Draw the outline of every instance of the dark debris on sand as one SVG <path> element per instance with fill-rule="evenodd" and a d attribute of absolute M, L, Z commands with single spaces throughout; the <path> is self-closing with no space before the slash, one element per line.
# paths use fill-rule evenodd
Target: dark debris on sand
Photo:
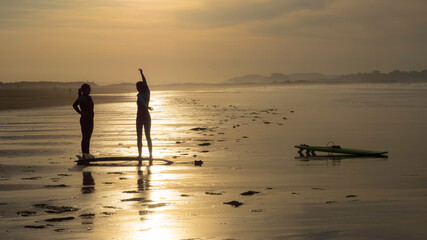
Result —
<path fill-rule="evenodd" d="M 91 219 L 95 217 L 95 214 L 93 213 L 90 213 L 86 214 L 81 214 L 79 217 L 86 219 Z"/>
<path fill-rule="evenodd" d="M 69 174 L 57 174 L 57 176 L 65 177 L 66 176 L 73 176 Z"/>
<path fill-rule="evenodd" d="M 140 193 L 138 192 L 140 191 L 131 190 L 129 191 L 123 191 L 123 193 L 132 194 Z"/>
<path fill-rule="evenodd" d="M 222 193 L 218 192 L 205 192 L 205 194 L 210 195 L 222 195 Z"/>
<path fill-rule="evenodd" d="M 44 221 L 51 222 L 59 222 L 72 220 L 76 219 L 73 217 L 62 217 L 60 218 L 52 218 L 44 220 Z"/>
<path fill-rule="evenodd" d="M 234 201 L 226 202 L 222 203 L 225 204 L 230 205 L 236 208 L 241 206 L 242 204 L 243 206 L 243 203 L 238 201 L 232 200 Z"/>
<path fill-rule="evenodd" d="M 208 130 L 208 128 L 202 127 L 195 127 L 197 128 L 193 128 L 189 130 L 198 131 L 204 131 Z"/>
<path fill-rule="evenodd" d="M 55 206 L 44 204 L 34 204 L 33 207 L 45 209 L 48 209 L 44 212 L 49 213 L 53 213 L 58 214 L 68 212 L 73 212 L 81 210 L 78 208 L 66 206 Z"/>
<path fill-rule="evenodd" d="M 254 213 L 263 212 L 263 209 L 254 209 L 249 212 L 256 212 Z"/>
<path fill-rule="evenodd" d="M 46 227 L 48 225 L 26 225 L 23 227 L 27 228 L 38 229 L 42 229 Z"/>
<path fill-rule="evenodd" d="M 111 212 L 102 212 L 103 215 L 114 215 L 117 213 Z"/>
<path fill-rule="evenodd" d="M 141 202 L 149 202 L 151 201 L 144 198 L 140 197 L 142 198 L 137 198 L 123 199 L 120 201 L 125 202 L 130 202 L 134 201 Z"/>
<path fill-rule="evenodd" d="M 261 192 L 253 191 L 246 191 L 248 192 L 244 192 L 239 195 L 246 196 L 251 196 L 255 194 L 259 194 Z"/>
<path fill-rule="evenodd" d="M 149 204 L 148 207 L 149 208 L 157 208 L 167 206 L 167 204 L 165 203 L 157 203 L 153 204 Z"/>
<path fill-rule="evenodd" d="M 45 188 L 65 188 L 70 187 L 70 186 L 63 184 L 59 184 L 57 185 L 45 185 Z"/>
<path fill-rule="evenodd" d="M 195 160 L 194 163 L 195 166 L 202 166 L 203 162 L 202 160 Z"/>
<path fill-rule="evenodd" d="M 34 211 L 19 211 L 15 213 L 19 216 L 25 217 L 34 215 L 37 213 Z"/>
<path fill-rule="evenodd" d="M 140 210 L 139 213 L 139 215 L 146 215 L 150 213 L 151 213 L 151 211 L 145 210 Z"/>
<path fill-rule="evenodd" d="M 43 178 L 39 176 L 35 176 L 37 177 L 31 177 L 21 178 L 21 180 L 37 180 Z"/>
<path fill-rule="evenodd" d="M 359 196 L 355 195 L 351 194 L 352 195 L 346 195 L 346 198 L 354 198 Z"/>

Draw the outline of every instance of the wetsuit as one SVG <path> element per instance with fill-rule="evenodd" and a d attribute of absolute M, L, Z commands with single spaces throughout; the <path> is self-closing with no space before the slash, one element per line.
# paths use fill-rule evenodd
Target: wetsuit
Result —
<path fill-rule="evenodd" d="M 94 104 L 92 99 L 91 96 L 85 95 L 80 95 L 76 101 L 73 105 L 77 112 L 76 106 L 79 105 L 80 107 L 81 114 L 80 123 L 81 127 L 82 137 L 81 145 L 82 153 L 90 153 L 89 151 L 90 141 L 93 130 L 94 124 L 93 125 L 94 115 Z"/>
<path fill-rule="evenodd" d="M 137 132 L 138 144 L 142 141 L 142 131 L 145 126 L 145 134 L 150 133 L 151 125 L 151 117 L 148 109 L 150 98 L 150 91 L 147 86 L 146 91 L 147 92 L 142 93 L 138 93 L 137 98 L 138 96 L 137 103 L 138 107 L 136 123 Z"/>

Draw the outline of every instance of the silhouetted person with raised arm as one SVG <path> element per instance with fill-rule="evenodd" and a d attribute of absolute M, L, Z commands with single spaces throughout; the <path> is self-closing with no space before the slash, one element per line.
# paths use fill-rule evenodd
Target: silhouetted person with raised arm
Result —
<path fill-rule="evenodd" d="M 82 154 L 84 159 L 89 159 L 94 158 L 89 151 L 91 135 L 92 135 L 94 124 L 94 104 L 92 99 L 90 95 L 91 89 L 89 84 L 83 84 L 78 92 L 78 99 L 74 102 L 73 107 L 77 113 L 81 114 L 80 121 L 82 136 L 81 146 Z"/>
<path fill-rule="evenodd" d="M 149 152 L 150 164 L 152 160 L 152 144 L 150 132 L 151 130 L 151 117 L 149 111 L 153 108 L 149 107 L 150 95 L 150 91 L 148 86 L 147 81 L 143 73 L 142 69 L 139 69 L 142 79 L 143 80 L 136 83 L 136 87 L 139 93 L 137 95 L 137 104 L 138 108 L 136 121 L 137 139 L 138 153 L 138 157 L 141 158 L 142 156 L 142 133 L 143 129 L 144 129 L 148 147 Z"/>

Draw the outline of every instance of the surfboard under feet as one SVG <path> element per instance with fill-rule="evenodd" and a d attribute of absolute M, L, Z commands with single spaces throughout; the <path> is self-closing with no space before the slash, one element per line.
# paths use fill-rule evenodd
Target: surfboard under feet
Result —
<path fill-rule="evenodd" d="M 74 161 L 81 164 L 87 163 L 85 164 L 89 164 L 93 162 L 107 162 L 126 161 L 149 161 L 151 160 L 153 162 L 162 162 L 168 165 L 173 164 L 173 161 L 172 161 L 165 159 L 154 158 L 152 159 L 148 158 L 130 157 L 117 157 L 119 156 L 113 157 L 98 157 L 91 159 L 85 159 L 81 156 L 80 155 L 76 155 L 78 159 L 78 160 Z"/>

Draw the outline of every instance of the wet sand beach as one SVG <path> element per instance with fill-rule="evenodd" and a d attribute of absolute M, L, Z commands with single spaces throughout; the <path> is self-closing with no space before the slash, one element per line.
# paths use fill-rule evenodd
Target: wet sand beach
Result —
<path fill-rule="evenodd" d="M 427 85 L 416 85 L 350 85 L 340 86 L 312 85 L 290 86 L 233 86 L 194 90 L 153 91 L 150 104 L 154 109 L 152 116 L 153 157 L 174 161 L 170 166 L 159 161 L 150 166 L 145 162 L 140 166 L 135 162 L 99 162 L 86 166 L 75 165 L 76 154 L 80 154 L 80 134 L 79 117 L 72 108 L 71 104 L 29 109 L 0 110 L 0 231 L 3 239 L 425 239 L 427 235 L 427 163 L 424 156 L 427 112 Z M 91 143 L 91 153 L 96 156 L 137 156 L 135 127 L 136 93 L 104 95 L 94 95 L 95 109 L 95 127 Z M 302 143 L 323 146 L 331 141 L 343 147 L 389 151 L 388 158 L 300 158 L 294 146 Z M 144 139 L 143 156 L 148 155 Z"/>

